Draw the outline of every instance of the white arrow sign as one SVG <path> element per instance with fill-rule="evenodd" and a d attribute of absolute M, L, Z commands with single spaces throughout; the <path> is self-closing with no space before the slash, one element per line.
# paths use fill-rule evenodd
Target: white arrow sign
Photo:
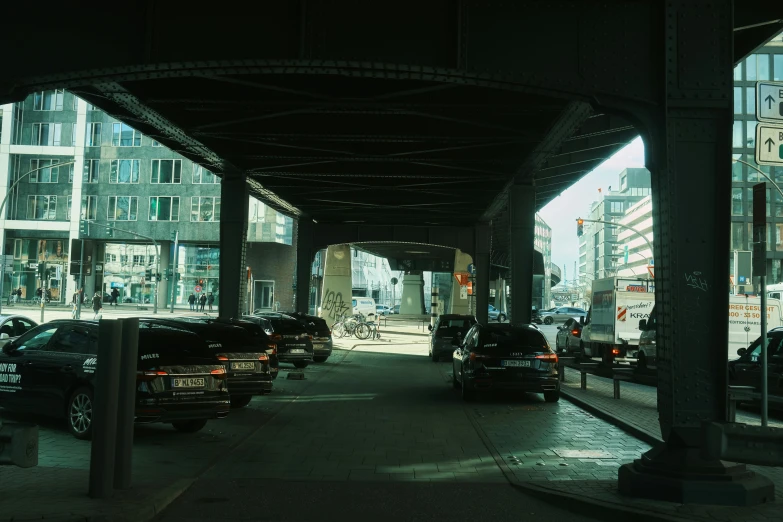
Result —
<path fill-rule="evenodd" d="M 756 104 L 757 120 L 762 122 L 775 123 L 783 123 L 783 82 L 771 82 L 759 81 L 756 85 Z"/>
<path fill-rule="evenodd" d="M 756 147 L 755 154 L 756 162 L 760 165 L 783 166 L 783 127 L 758 124 L 756 130 Z"/>

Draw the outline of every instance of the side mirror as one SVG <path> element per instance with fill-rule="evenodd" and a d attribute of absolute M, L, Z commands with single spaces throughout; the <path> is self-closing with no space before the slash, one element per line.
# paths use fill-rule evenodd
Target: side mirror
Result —
<path fill-rule="evenodd" d="M 13 343 L 12 342 L 7 344 L 2 347 L 2 352 L 5 354 L 10 354 L 16 351 L 16 349 Z"/>
<path fill-rule="evenodd" d="M 10 338 L 9 334 L 7 333 L 0 333 L 0 340 L 6 340 Z"/>
<path fill-rule="evenodd" d="M 645 319 L 641 319 L 639 322 L 639 326 L 638 327 L 640 331 L 645 331 L 646 329 L 647 322 Z"/>
<path fill-rule="evenodd" d="M 428 325 L 428 330 L 431 332 L 433 329 L 432 325 L 430 325 L 432 324 Z"/>
<path fill-rule="evenodd" d="M 579 321 L 581 325 L 584 325 L 585 323 L 585 317 L 581 316 Z"/>
<path fill-rule="evenodd" d="M 737 354 L 741 357 L 746 355 L 747 353 L 747 349 L 745 348 L 740 348 L 737 350 Z"/>

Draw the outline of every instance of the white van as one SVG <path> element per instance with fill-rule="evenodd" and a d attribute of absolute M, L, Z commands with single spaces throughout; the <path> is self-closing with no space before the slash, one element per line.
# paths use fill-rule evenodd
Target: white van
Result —
<path fill-rule="evenodd" d="M 374 319 L 376 314 L 376 304 L 373 298 L 352 296 L 353 314 L 360 313 L 368 319 Z"/>

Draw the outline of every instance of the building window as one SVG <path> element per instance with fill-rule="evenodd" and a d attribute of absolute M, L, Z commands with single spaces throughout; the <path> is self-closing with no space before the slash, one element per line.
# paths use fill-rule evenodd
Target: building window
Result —
<path fill-rule="evenodd" d="M 621 213 L 624 211 L 623 208 L 623 202 L 621 201 L 612 201 L 610 205 L 610 212 L 613 213 Z"/>
<path fill-rule="evenodd" d="M 97 219 L 97 196 L 82 196 L 81 207 L 81 219 L 86 220 L 91 220 L 93 221 Z"/>
<path fill-rule="evenodd" d="M 220 182 L 220 178 L 216 176 L 210 171 L 197 164 L 193 164 L 193 184 L 215 184 Z"/>
<path fill-rule="evenodd" d="M 747 250 L 747 245 L 745 239 L 745 232 L 746 228 L 744 222 L 733 222 L 731 229 L 731 240 L 732 250 Z"/>
<path fill-rule="evenodd" d="M 133 183 L 139 183 L 139 169 L 140 167 L 139 160 L 112 160 L 110 170 L 110 183 L 126 184 Z"/>
<path fill-rule="evenodd" d="M 739 216 L 743 215 L 743 188 L 732 188 L 732 215 Z"/>
<path fill-rule="evenodd" d="M 144 265 L 145 263 L 146 256 L 142 255 L 133 255 L 133 264 L 136 265 Z"/>
<path fill-rule="evenodd" d="M 107 219 L 111 221 L 135 221 L 137 218 L 137 212 L 138 198 L 135 196 L 109 196 L 108 201 Z"/>
<path fill-rule="evenodd" d="M 739 81 L 743 80 L 742 79 L 742 73 L 743 65 L 741 61 L 739 64 L 735 66 L 734 71 L 734 80 Z"/>
<path fill-rule="evenodd" d="M 743 182 L 743 164 L 737 162 L 733 162 L 732 169 L 732 181 L 739 182 Z M 736 159 L 742 159 L 742 154 L 735 154 L 732 156 Z"/>
<path fill-rule="evenodd" d="M 137 147 L 141 146 L 141 133 L 124 123 L 113 123 L 112 146 L 119 147 Z"/>
<path fill-rule="evenodd" d="M 746 147 L 751 148 L 755 148 L 756 126 L 756 122 L 749 120 L 746 122 L 747 128 L 747 134 Z"/>
<path fill-rule="evenodd" d="M 151 183 L 156 184 L 177 184 L 181 182 L 181 160 L 152 160 L 152 170 Z"/>
<path fill-rule="evenodd" d="M 152 140 L 152 146 L 155 147 L 159 147 L 163 145 L 156 140 Z"/>
<path fill-rule="evenodd" d="M 78 109 L 78 105 L 79 99 L 77 96 L 73 95 L 73 111 L 77 111 Z"/>
<path fill-rule="evenodd" d="M 58 166 L 51 168 L 51 166 L 60 163 L 60 160 L 50 159 L 30 159 L 30 170 L 32 171 L 29 175 L 29 183 L 58 183 L 59 179 L 59 173 L 60 167 Z"/>
<path fill-rule="evenodd" d="M 99 168 L 100 160 L 96 159 L 88 159 L 84 160 L 84 164 L 83 183 L 99 183 Z"/>
<path fill-rule="evenodd" d="M 734 121 L 733 130 L 733 148 L 744 148 L 744 136 L 743 121 Z"/>
<path fill-rule="evenodd" d="M 220 197 L 191 197 L 191 222 L 206 222 L 219 221 L 220 217 Z"/>
<path fill-rule="evenodd" d="M 62 123 L 33 123 L 32 127 L 31 144 L 39 146 L 61 146 L 61 139 Z"/>
<path fill-rule="evenodd" d="M 743 105 L 742 100 L 742 87 L 733 87 L 734 107 L 734 114 L 742 114 L 742 109 Z"/>
<path fill-rule="evenodd" d="M 745 61 L 746 75 L 746 79 L 749 81 L 756 81 L 757 79 L 756 55 L 750 55 Z"/>
<path fill-rule="evenodd" d="M 179 221 L 179 197 L 159 196 L 157 197 L 150 197 L 149 214 L 149 221 Z"/>
<path fill-rule="evenodd" d="M 101 147 L 101 139 L 102 123 L 87 123 L 86 131 L 86 135 L 85 146 L 90 147 Z"/>
<path fill-rule="evenodd" d="M 126 265 L 128 262 L 128 255 L 120 255 L 120 263 L 124 265 Z"/>
<path fill-rule="evenodd" d="M 66 220 L 70 221 L 71 216 L 72 200 L 72 196 L 68 196 L 67 199 Z"/>
<path fill-rule="evenodd" d="M 57 196 L 53 195 L 49 196 L 32 196 L 28 196 L 28 204 L 27 219 L 36 220 L 56 220 L 56 208 Z"/>
<path fill-rule="evenodd" d="M 755 99 L 755 87 L 746 88 L 746 114 L 753 116 L 755 118 L 756 114 Z"/>
<path fill-rule="evenodd" d="M 116 262 L 117 260 L 117 254 L 105 253 L 105 256 L 104 261 L 107 262 Z"/>
<path fill-rule="evenodd" d="M 766 54 L 758 54 L 760 55 L 755 55 L 757 60 L 757 80 L 770 80 L 770 55 Z"/>
<path fill-rule="evenodd" d="M 55 90 L 51 90 L 35 92 L 34 95 L 34 111 L 63 111 L 63 101 L 64 91 L 59 89 Z"/>
<path fill-rule="evenodd" d="M 777 81 L 783 80 L 783 54 L 774 54 L 773 57 L 773 68 L 774 80 Z"/>
<path fill-rule="evenodd" d="M 76 146 L 77 144 L 77 128 L 76 123 L 72 123 L 71 144 L 71 146 Z"/>

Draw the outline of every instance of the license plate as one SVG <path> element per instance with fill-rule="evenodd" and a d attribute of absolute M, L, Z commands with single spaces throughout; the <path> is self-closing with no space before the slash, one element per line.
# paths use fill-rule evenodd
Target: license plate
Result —
<path fill-rule="evenodd" d="M 303 353 L 306 351 L 303 349 L 299 348 L 289 349 L 290 354 L 291 353 Z"/>
<path fill-rule="evenodd" d="M 530 361 L 526 360 L 501 360 L 501 367 L 530 367 Z"/>
<path fill-rule="evenodd" d="M 175 388 L 197 388 L 204 387 L 205 383 L 205 379 L 203 378 L 172 378 L 172 386 Z"/>
<path fill-rule="evenodd" d="M 255 368 L 255 363 L 253 362 L 232 362 L 231 365 L 231 369 L 234 370 L 254 370 Z"/>
<path fill-rule="evenodd" d="M 324 349 L 325 345 L 323 344 L 315 344 L 313 345 L 314 349 Z"/>

